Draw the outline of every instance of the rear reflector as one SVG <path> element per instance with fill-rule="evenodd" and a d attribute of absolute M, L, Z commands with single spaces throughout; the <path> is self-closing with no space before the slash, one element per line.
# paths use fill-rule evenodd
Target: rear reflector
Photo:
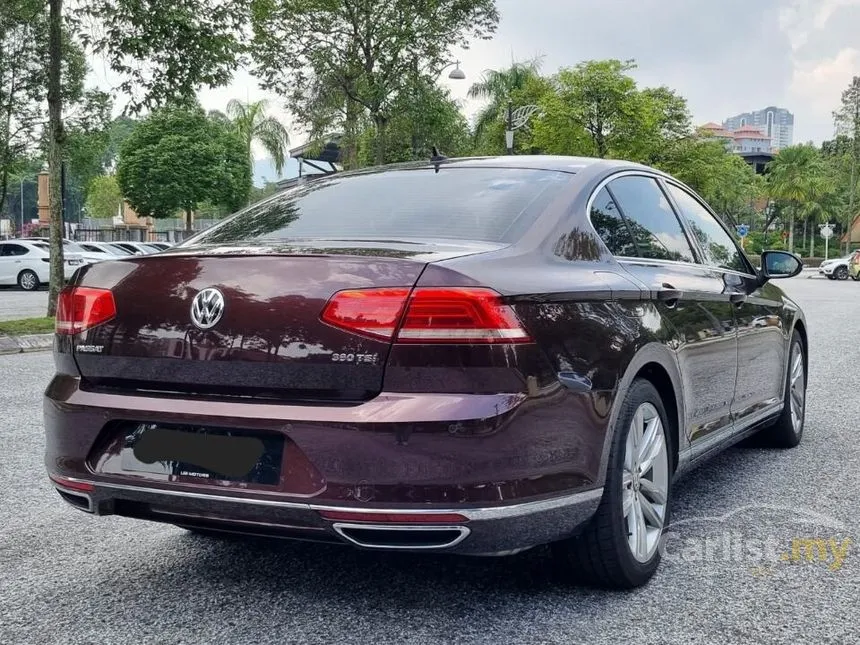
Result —
<path fill-rule="evenodd" d="M 116 308 L 112 293 L 108 290 L 85 287 L 66 287 L 59 293 L 56 318 L 56 334 L 74 335 L 108 321 L 116 315 Z"/>
<path fill-rule="evenodd" d="M 346 330 L 384 340 L 413 344 L 446 343 L 474 344 L 531 342 L 531 338 L 522 326 L 511 307 L 503 303 L 498 292 L 484 288 L 452 288 L 418 287 L 410 293 L 410 289 L 366 289 L 343 291 L 334 295 L 323 310 L 321 317 L 324 322 Z"/>
<path fill-rule="evenodd" d="M 468 517 L 455 513 L 384 513 L 374 512 L 322 510 L 318 512 L 322 518 L 334 521 L 348 521 L 403 524 L 408 523 L 429 524 L 452 523 L 459 523 L 468 522 Z"/>
<path fill-rule="evenodd" d="M 95 489 L 94 485 L 86 482 L 82 482 L 66 479 L 66 478 L 51 474 L 49 477 L 55 484 L 63 488 L 83 492 L 93 492 Z"/>

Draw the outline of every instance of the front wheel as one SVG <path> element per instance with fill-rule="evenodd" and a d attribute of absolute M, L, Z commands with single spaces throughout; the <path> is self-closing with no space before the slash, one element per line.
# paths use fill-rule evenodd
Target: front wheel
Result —
<path fill-rule="evenodd" d="M 644 585 L 654 574 L 660 562 L 660 545 L 663 533 L 668 524 L 672 473 L 666 414 L 660 395 L 648 380 L 635 379 L 625 398 L 615 427 L 602 500 L 594 516 L 578 536 L 553 545 L 554 554 L 576 576 L 599 586 L 620 589 L 629 589 Z"/>
<path fill-rule="evenodd" d="M 28 269 L 21 272 L 18 276 L 18 284 L 21 289 L 27 291 L 33 291 L 39 288 L 40 282 L 38 276 L 34 271 Z"/>
<path fill-rule="evenodd" d="M 845 266 L 839 266 L 834 272 L 835 279 L 840 280 L 846 280 L 848 277 L 848 268 Z"/>
<path fill-rule="evenodd" d="M 851 275 L 852 280 L 856 281 L 860 281 L 860 272 Z"/>
<path fill-rule="evenodd" d="M 781 415 L 774 424 L 762 430 L 760 436 L 766 445 L 778 448 L 792 448 L 798 446 L 802 439 L 805 419 L 806 387 L 807 383 L 804 346 L 799 334 L 795 331 L 792 337 L 785 384 L 784 405 Z"/>

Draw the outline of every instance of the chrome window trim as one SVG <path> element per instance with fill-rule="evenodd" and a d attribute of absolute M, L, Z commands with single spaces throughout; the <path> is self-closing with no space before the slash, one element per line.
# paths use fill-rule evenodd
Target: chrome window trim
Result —
<path fill-rule="evenodd" d="M 630 169 L 614 173 L 600 181 L 592 191 L 586 203 L 586 217 L 593 230 L 597 233 L 591 218 L 591 212 L 593 204 L 599 192 L 613 180 L 626 176 L 644 176 L 655 180 L 658 184 L 665 183 L 673 184 L 691 193 L 699 203 L 703 204 L 708 212 L 715 216 L 713 212 L 694 191 L 677 180 L 668 176 L 653 171 L 634 169 Z M 694 263 L 641 257 L 617 256 L 609 251 L 613 258 L 620 263 L 658 263 L 673 266 L 684 266 L 706 268 L 724 273 L 732 274 L 747 278 L 756 279 L 756 275 L 741 272 L 711 265 L 704 261 Z M 685 234 L 689 234 L 686 224 L 686 217 L 681 216 L 680 222 Z M 695 240 L 694 254 L 701 253 L 698 244 L 698 240 Z M 672 197 L 668 195 L 673 211 L 677 208 Z M 721 220 L 717 218 L 718 223 L 722 224 Z"/>

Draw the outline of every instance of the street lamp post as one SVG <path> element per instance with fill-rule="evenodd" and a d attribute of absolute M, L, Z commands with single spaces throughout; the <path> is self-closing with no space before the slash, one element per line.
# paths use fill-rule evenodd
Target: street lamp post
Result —
<path fill-rule="evenodd" d="M 513 109 L 513 103 L 509 98 L 508 102 L 506 116 L 506 130 L 505 132 L 507 155 L 514 155 L 514 132 L 526 125 L 531 117 L 541 109 L 536 105 L 528 105 Z"/>
<path fill-rule="evenodd" d="M 438 71 L 434 82 L 438 81 L 446 70 L 454 65 L 454 69 L 448 74 L 448 78 L 452 80 L 466 80 L 466 73 L 460 67 L 460 61 L 456 60 L 446 64 Z M 412 144 L 413 158 L 418 159 L 418 148 L 419 138 L 416 124 L 413 117 L 412 128 Z M 416 58 L 413 63 L 415 83 L 417 84 L 420 74 L 418 59 Z M 416 84 L 415 93 L 415 100 L 417 100 L 417 93 L 418 89 Z"/>

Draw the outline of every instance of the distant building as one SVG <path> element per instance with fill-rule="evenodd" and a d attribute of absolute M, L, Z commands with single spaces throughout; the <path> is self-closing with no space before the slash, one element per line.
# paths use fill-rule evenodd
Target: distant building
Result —
<path fill-rule="evenodd" d="M 721 141 L 728 151 L 737 154 L 754 169 L 757 174 L 764 174 L 767 165 L 774 157 L 774 151 L 771 145 L 771 139 L 757 128 L 744 126 L 735 131 L 731 131 L 718 124 L 711 122 L 699 127 L 699 134 L 706 138 Z"/>
<path fill-rule="evenodd" d="M 771 106 L 761 110 L 740 114 L 726 119 L 723 123 L 723 129 L 734 132 L 744 128 L 755 128 L 770 138 L 770 146 L 774 152 L 792 145 L 793 139 L 794 115 L 786 109 Z"/>
<path fill-rule="evenodd" d="M 757 129 L 759 128 L 748 126 L 744 126 L 732 132 L 733 138 L 733 142 L 732 151 L 738 153 L 768 153 L 773 151 L 772 142 L 771 137 Z"/>

